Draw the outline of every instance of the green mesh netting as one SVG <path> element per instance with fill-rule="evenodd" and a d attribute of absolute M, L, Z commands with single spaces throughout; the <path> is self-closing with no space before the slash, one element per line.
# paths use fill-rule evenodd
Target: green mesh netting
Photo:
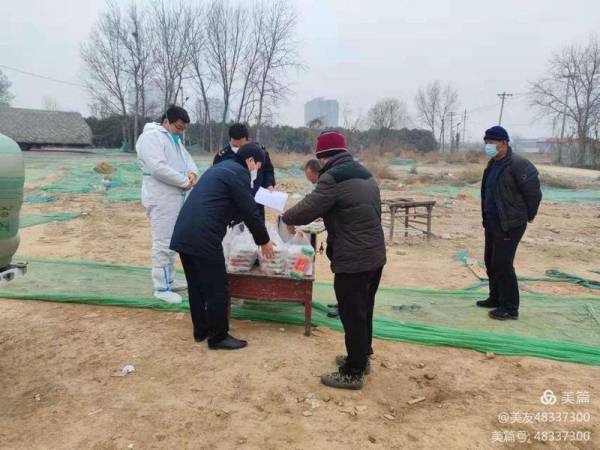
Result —
<path fill-rule="evenodd" d="M 388 161 L 390 165 L 405 166 L 410 166 L 414 165 L 415 161 L 411 159 L 393 158 Z"/>
<path fill-rule="evenodd" d="M 25 153 L 26 175 L 26 186 L 36 186 L 26 192 L 25 201 L 29 203 L 46 203 L 55 201 L 61 196 L 69 194 L 100 194 L 108 201 L 139 201 L 142 177 L 135 154 L 122 152 L 118 149 L 96 149 L 93 153 L 85 154 L 51 153 L 30 155 Z M 543 187 L 544 201 L 585 204 L 600 204 L 600 190 L 588 189 L 563 189 Z M 462 193 L 467 193 L 479 197 L 479 188 L 474 186 L 456 187 L 458 186 L 432 185 L 411 189 L 421 194 L 454 197 Z M 286 169 L 276 169 L 276 177 L 281 180 L 291 178 L 304 180 L 304 173 L 300 167 L 293 167 Z M 106 161 L 117 170 L 113 173 L 104 175 L 94 172 L 94 167 L 101 161 Z M 208 156 L 195 158 L 201 172 L 207 169 L 212 162 Z M 391 161 L 392 164 L 410 165 L 411 161 L 398 158 Z M 52 180 L 44 183 L 50 175 Z"/>
<path fill-rule="evenodd" d="M 537 294 L 523 293 L 519 321 L 498 322 L 488 319 L 486 310 L 474 306 L 474 301 L 481 298 L 481 293 L 465 290 L 428 290 L 389 288 L 380 288 L 376 303 L 374 325 L 374 335 L 379 338 L 431 345 L 445 345 L 509 355 L 527 355 L 600 366 L 600 297 L 559 297 Z M 26 276 L 12 282 L 0 292 L 0 297 L 6 298 L 88 303 L 104 305 L 153 308 L 170 311 L 188 311 L 189 305 L 185 302 L 180 305 L 167 304 L 153 299 L 149 268 L 79 261 L 58 261 L 29 258 L 29 268 Z M 268 321 L 299 325 L 303 323 L 304 311 L 301 305 L 245 301 L 243 305 L 233 307 L 233 318 Z M 315 283 L 313 325 L 342 330 L 339 320 L 326 318 L 327 304 L 336 302 L 332 283 Z"/>
<path fill-rule="evenodd" d="M 563 189 L 547 187 L 542 187 L 543 199 L 544 202 L 570 203 L 600 205 L 600 190 L 588 189 Z M 427 195 L 443 196 L 450 197 L 455 197 L 461 194 L 469 194 L 477 198 L 480 198 L 480 190 L 478 186 L 467 186 L 463 187 L 442 185 L 433 185 L 429 186 L 413 188 L 414 191 Z"/>
<path fill-rule="evenodd" d="M 37 225 L 42 224 L 53 222 L 59 222 L 68 221 L 78 217 L 81 215 L 79 212 L 75 212 L 71 213 L 42 214 L 21 214 L 19 220 L 19 228 L 25 228 Z"/>
<path fill-rule="evenodd" d="M 591 289 L 600 290 L 600 281 L 585 278 L 575 275 L 563 272 L 557 269 L 549 269 L 544 272 L 550 280 L 557 281 L 563 281 L 575 284 Z"/>
<path fill-rule="evenodd" d="M 51 203 L 67 195 L 76 195 L 95 194 L 110 202 L 121 201 L 140 201 L 142 180 L 143 176 L 134 154 L 120 154 L 114 150 L 108 149 L 97 153 L 77 155 L 65 154 L 50 154 L 26 156 L 26 177 L 25 184 L 27 192 L 24 199 L 26 203 Z M 107 162 L 115 171 L 108 174 L 98 173 L 93 169 L 101 162 Z M 201 173 L 209 167 L 209 160 L 205 158 L 196 161 Z M 50 176 L 51 179 L 44 183 Z M 34 186 L 28 190 L 28 186 Z"/>
<path fill-rule="evenodd" d="M 30 203 L 34 204 L 41 203 L 51 203 L 56 201 L 57 199 L 56 197 L 49 195 L 38 194 L 34 194 L 32 195 L 28 195 L 24 197 L 25 204 L 26 203 Z"/>
<path fill-rule="evenodd" d="M 518 276 L 518 281 L 547 282 L 565 282 L 574 284 L 591 289 L 600 290 L 600 281 L 598 281 L 567 273 L 557 269 L 549 269 L 545 271 L 545 276 L 540 277 L 526 276 Z M 463 262 L 467 266 L 470 259 L 469 252 L 465 249 L 459 249 L 456 253 L 454 257 L 455 260 Z M 480 281 L 467 288 L 468 290 L 477 289 L 488 284 L 487 278 L 486 281 Z M 476 264 L 483 267 L 479 261 L 476 261 Z M 595 272 L 594 270 L 590 270 L 590 272 Z"/>

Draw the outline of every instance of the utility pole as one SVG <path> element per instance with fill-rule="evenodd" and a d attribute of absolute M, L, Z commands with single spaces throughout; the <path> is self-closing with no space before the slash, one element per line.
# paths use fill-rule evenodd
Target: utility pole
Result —
<path fill-rule="evenodd" d="M 454 152 L 454 135 L 453 122 L 453 118 L 456 113 L 454 112 L 449 112 L 450 122 L 450 151 L 451 153 Z"/>
<path fill-rule="evenodd" d="M 441 141 L 441 145 L 442 153 L 446 152 L 445 151 L 445 116 L 443 116 L 441 120 L 441 131 L 440 135 Z"/>
<path fill-rule="evenodd" d="M 501 125 L 502 118 L 505 100 L 508 97 L 510 97 L 514 94 L 510 94 L 508 93 L 504 92 L 496 95 L 501 98 L 501 107 L 500 111 L 499 122 L 498 124 Z"/>
<path fill-rule="evenodd" d="M 463 118 L 463 125 L 462 142 L 464 143 L 466 139 L 466 127 L 467 115 L 467 111 L 465 108 Z"/>

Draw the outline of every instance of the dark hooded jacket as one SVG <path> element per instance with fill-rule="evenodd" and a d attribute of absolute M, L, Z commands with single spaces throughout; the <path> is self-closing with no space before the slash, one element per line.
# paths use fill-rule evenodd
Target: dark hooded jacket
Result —
<path fill-rule="evenodd" d="M 540 183 L 537 169 L 530 161 L 514 153 L 509 146 L 508 154 L 500 162 L 500 167 L 495 187 L 495 200 L 501 228 L 505 231 L 518 227 L 535 220 L 542 197 Z M 492 165 L 495 161 L 491 159 L 484 172 L 481 187 L 481 197 L 482 215 L 484 208 L 486 179 Z"/>
<path fill-rule="evenodd" d="M 386 251 L 383 230 L 381 224 L 381 203 L 378 185 L 369 171 L 353 159 L 350 153 L 344 152 L 333 157 L 322 169 L 315 190 L 283 215 L 282 220 L 287 225 L 305 225 L 322 216 L 328 234 L 327 243 L 327 254 L 331 262 L 331 270 L 335 273 L 356 273 L 377 270 L 386 264 Z"/>

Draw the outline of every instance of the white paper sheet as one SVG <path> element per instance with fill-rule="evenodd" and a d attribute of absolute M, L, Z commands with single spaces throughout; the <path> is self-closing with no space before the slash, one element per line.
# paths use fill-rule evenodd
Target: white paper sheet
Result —
<path fill-rule="evenodd" d="M 280 192 L 276 191 L 271 192 L 267 189 L 260 187 L 255 196 L 255 201 L 260 204 L 282 212 L 284 211 L 286 203 L 288 198 L 288 194 L 284 192 Z"/>

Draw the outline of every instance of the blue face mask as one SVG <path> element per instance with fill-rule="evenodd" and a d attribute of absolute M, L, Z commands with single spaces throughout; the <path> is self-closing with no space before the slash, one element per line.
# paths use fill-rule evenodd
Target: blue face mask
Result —
<path fill-rule="evenodd" d="M 491 158 L 493 158 L 497 156 L 498 154 L 498 152 L 495 144 L 485 144 L 485 153 Z"/>
<path fill-rule="evenodd" d="M 171 136 L 173 140 L 176 144 L 179 144 L 181 137 L 181 136 L 177 134 L 172 134 L 171 132 Z"/>

